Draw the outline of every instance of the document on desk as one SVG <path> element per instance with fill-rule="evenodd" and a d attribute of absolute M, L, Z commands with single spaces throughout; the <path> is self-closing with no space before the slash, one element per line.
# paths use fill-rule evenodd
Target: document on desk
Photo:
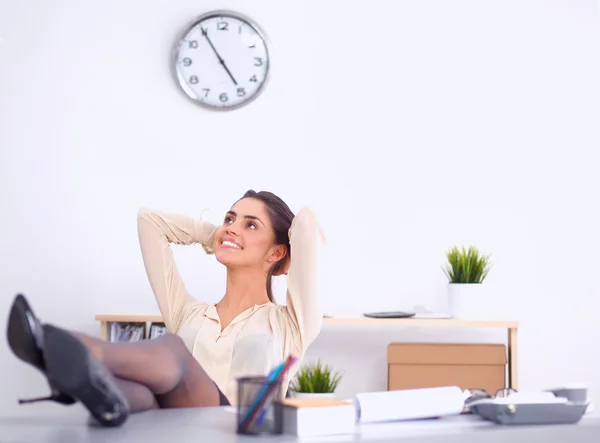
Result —
<path fill-rule="evenodd" d="M 465 394 L 459 387 L 451 386 L 447 387 L 430 388 L 375 392 L 358 394 L 355 397 L 355 405 L 357 412 L 357 418 L 360 423 L 369 423 L 404 420 L 422 419 L 461 414 L 464 408 Z"/>

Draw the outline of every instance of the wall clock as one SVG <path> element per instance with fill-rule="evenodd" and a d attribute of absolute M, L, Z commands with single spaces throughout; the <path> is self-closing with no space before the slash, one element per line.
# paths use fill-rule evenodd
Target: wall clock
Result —
<path fill-rule="evenodd" d="M 176 41 L 172 62 L 177 81 L 184 93 L 197 104 L 210 109 L 231 110 L 247 104 L 256 99 L 263 89 L 268 79 L 270 63 L 270 52 L 266 36 L 256 23 L 240 13 L 225 10 L 210 12 L 199 16 L 183 30 Z"/>

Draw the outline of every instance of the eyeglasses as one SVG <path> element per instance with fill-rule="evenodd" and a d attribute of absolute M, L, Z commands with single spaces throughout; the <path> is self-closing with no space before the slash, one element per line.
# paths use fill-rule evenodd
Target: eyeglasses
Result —
<path fill-rule="evenodd" d="M 506 398 L 517 393 L 517 390 L 510 388 L 505 388 L 497 390 L 493 396 L 488 393 L 485 389 L 474 388 L 472 389 L 467 389 L 466 392 L 470 394 L 465 401 L 465 408 L 469 409 L 468 408 L 471 403 L 478 400 L 492 398 Z"/>
<path fill-rule="evenodd" d="M 485 389 L 477 388 L 469 389 L 465 390 L 472 395 L 469 398 L 476 396 L 480 398 L 505 398 L 518 392 L 517 390 L 510 388 L 504 388 L 497 390 L 493 396 L 488 393 Z"/>

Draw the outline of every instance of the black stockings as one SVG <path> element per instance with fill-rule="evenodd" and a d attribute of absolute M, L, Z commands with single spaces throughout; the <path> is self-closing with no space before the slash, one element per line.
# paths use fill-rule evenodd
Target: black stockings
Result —
<path fill-rule="evenodd" d="M 186 347 L 181 339 L 173 334 L 167 334 L 155 339 L 149 339 L 136 342 L 114 343 L 101 340 L 79 333 L 74 334 L 89 348 L 94 355 L 115 377 L 119 386 L 128 400 L 133 412 L 159 408 L 210 406 L 217 406 L 221 404 L 220 394 L 217 387 Z"/>

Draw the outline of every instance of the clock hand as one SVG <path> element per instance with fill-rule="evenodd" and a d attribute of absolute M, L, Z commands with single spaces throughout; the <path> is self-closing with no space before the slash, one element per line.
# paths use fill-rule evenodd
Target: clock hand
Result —
<path fill-rule="evenodd" d="M 207 32 L 204 28 L 200 28 L 202 29 L 202 34 L 206 39 L 217 57 L 220 63 L 223 67 L 235 85 L 237 86 L 237 82 L 236 81 L 227 67 L 224 61 L 220 56 L 210 39 Z"/>

